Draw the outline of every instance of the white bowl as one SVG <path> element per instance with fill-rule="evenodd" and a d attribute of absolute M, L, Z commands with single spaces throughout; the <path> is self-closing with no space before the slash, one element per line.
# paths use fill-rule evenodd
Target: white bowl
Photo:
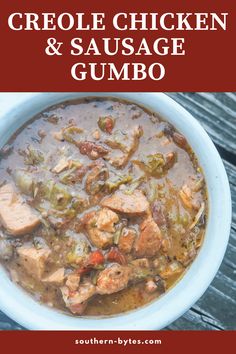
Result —
<path fill-rule="evenodd" d="M 51 330 L 150 330 L 163 328 L 187 311 L 203 294 L 213 279 L 222 261 L 228 241 L 231 219 L 231 200 L 228 179 L 221 159 L 215 147 L 205 131 L 197 121 L 184 109 L 172 99 L 161 93 L 38 93 L 28 94 L 0 94 L 1 113 L 0 111 L 0 148 L 19 127 L 33 116 L 53 104 L 67 100 L 86 96 L 113 97 L 123 98 L 140 104 L 156 112 L 176 127 L 187 139 L 195 152 L 204 171 L 209 197 L 209 214 L 205 239 L 198 255 L 184 276 L 175 286 L 159 299 L 139 309 L 127 313 L 106 318 L 83 318 L 70 316 L 40 304 L 19 287 L 11 282 L 4 268 L 0 268 L 0 309 L 14 320 L 28 329 Z"/>

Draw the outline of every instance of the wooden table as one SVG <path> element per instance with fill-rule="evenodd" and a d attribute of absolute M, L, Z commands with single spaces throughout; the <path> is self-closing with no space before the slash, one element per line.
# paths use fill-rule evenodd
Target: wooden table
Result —
<path fill-rule="evenodd" d="M 191 112 L 196 119 L 201 123 L 213 140 L 224 162 L 229 179 L 231 188 L 233 208 L 233 213 L 232 226 L 229 244 L 222 264 L 215 278 L 205 293 L 191 309 L 180 318 L 166 328 L 170 330 L 229 330 L 236 329 L 236 93 L 170 93 L 169 95 Z M 19 325 L 0 312 L 0 329 L 11 330 L 23 329 Z"/>

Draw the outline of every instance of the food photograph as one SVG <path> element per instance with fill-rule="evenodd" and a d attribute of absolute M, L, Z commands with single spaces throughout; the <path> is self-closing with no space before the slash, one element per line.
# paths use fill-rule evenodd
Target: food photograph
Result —
<path fill-rule="evenodd" d="M 236 312 L 235 284 L 236 266 L 235 206 L 236 200 L 235 167 L 236 93 L 155 93 L 75 92 L 45 93 L 0 93 L 0 329 L 5 330 L 175 330 L 236 330 L 235 316 Z"/>

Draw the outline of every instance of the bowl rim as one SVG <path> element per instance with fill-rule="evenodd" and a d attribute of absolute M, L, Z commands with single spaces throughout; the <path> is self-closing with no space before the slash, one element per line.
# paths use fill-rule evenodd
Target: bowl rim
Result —
<path fill-rule="evenodd" d="M 222 161 L 213 143 L 205 131 L 190 113 L 168 96 L 162 93 L 151 93 L 83 92 L 71 93 L 65 92 L 63 93 L 40 93 L 10 94 L 4 97 L 5 103 L 4 109 L 0 114 L 0 139 L 3 145 L 11 134 L 17 130 L 16 123 L 22 125 L 23 112 L 27 112 L 23 119 L 27 121 L 34 114 L 30 114 L 30 102 L 36 112 L 40 112 L 51 105 L 78 97 L 115 97 L 128 100 L 158 112 L 164 119 L 173 123 L 176 128 L 186 136 L 203 169 L 207 185 L 209 201 L 209 218 L 204 242 L 196 258 L 180 281 L 176 285 L 160 298 L 141 308 L 122 314 L 106 318 L 82 318 L 69 316 L 57 310 L 50 309 L 44 305 L 40 304 L 19 287 L 11 282 L 5 270 L 1 267 L 0 272 L 2 283 L 0 290 L 0 308 L 11 318 L 26 328 L 36 330 L 123 330 L 151 330 L 164 328 L 183 314 L 199 299 L 209 286 L 219 268 L 224 256 L 228 241 L 231 222 L 231 199 L 228 178 Z"/>

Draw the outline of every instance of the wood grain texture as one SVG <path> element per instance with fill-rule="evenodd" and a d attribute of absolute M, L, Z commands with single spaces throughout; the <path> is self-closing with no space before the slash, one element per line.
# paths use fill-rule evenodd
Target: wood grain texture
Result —
<path fill-rule="evenodd" d="M 215 278 L 205 293 L 192 308 L 181 317 L 166 328 L 170 330 L 236 330 L 236 93 L 168 93 L 168 95 L 178 102 L 190 112 L 202 125 L 206 130 L 214 142 L 223 160 L 229 179 L 231 189 L 233 210 L 231 235 L 225 256 L 221 266 Z M 22 328 L 0 311 L 0 329 L 7 330 L 18 330 Z"/>
<path fill-rule="evenodd" d="M 205 293 L 194 306 L 179 319 L 166 328 L 172 330 L 236 330 L 236 93 L 171 93 L 169 95 L 183 106 L 199 121 L 209 134 L 216 146 L 223 160 L 229 180 L 231 190 L 233 214 L 232 215 L 232 225 L 229 243 L 227 249 L 223 262 L 215 278 Z"/>

